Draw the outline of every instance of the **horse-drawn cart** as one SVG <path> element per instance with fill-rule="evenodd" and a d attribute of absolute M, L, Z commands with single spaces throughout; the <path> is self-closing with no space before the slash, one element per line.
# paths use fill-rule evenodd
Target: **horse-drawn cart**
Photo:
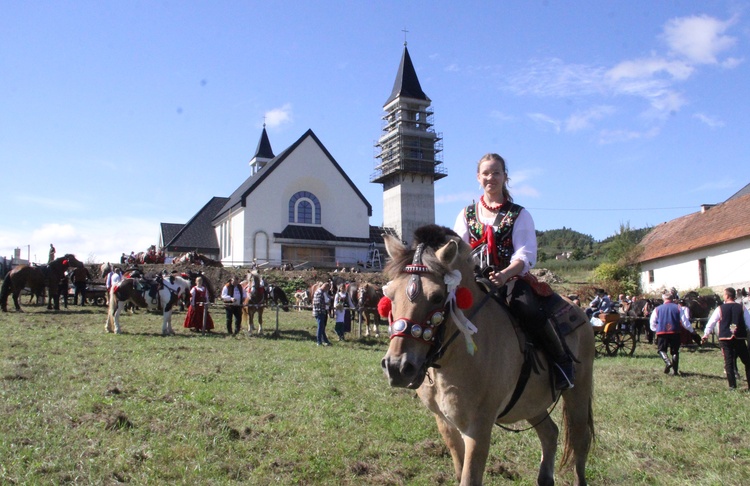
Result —
<path fill-rule="evenodd" d="M 597 356 L 632 356 L 635 352 L 637 340 L 632 318 L 622 316 L 616 312 L 605 314 L 600 314 L 599 318 L 603 324 L 600 326 L 593 326 L 595 337 L 595 348 Z"/>

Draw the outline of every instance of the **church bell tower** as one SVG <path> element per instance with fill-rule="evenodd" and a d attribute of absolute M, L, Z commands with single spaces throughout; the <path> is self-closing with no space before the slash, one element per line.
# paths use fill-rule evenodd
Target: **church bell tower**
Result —
<path fill-rule="evenodd" d="M 370 182 L 383 184 L 383 226 L 394 230 L 400 239 L 410 243 L 417 227 L 435 222 L 434 182 L 448 175 L 442 165 L 442 134 L 436 133 L 433 127 L 433 113 L 430 100 L 422 90 L 405 43 L 404 49 L 393 89 L 384 106 L 382 133 L 376 145 L 378 151 L 375 172 Z"/>

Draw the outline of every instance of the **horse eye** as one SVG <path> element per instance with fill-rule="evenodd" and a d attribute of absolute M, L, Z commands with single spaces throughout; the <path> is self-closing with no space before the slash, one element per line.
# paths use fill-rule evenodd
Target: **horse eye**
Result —
<path fill-rule="evenodd" d="M 444 319 L 444 316 L 442 312 L 435 312 L 430 318 L 430 323 L 432 326 L 436 326 L 442 323 Z"/>
<path fill-rule="evenodd" d="M 430 303 L 435 305 L 439 305 L 443 303 L 444 301 L 445 296 L 438 294 L 433 294 L 429 299 Z"/>

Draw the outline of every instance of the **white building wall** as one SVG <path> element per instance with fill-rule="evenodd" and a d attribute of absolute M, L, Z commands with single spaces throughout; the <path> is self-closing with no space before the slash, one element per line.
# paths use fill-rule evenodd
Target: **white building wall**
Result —
<path fill-rule="evenodd" d="M 644 292 L 651 292 L 673 287 L 680 291 L 696 289 L 700 286 L 699 259 L 706 259 L 706 271 L 707 285 L 719 294 L 725 287 L 745 287 L 750 286 L 750 249 L 748 240 L 740 240 L 723 245 L 707 248 L 684 254 L 648 262 L 642 264 L 641 285 Z M 649 284 L 648 279 L 649 269 L 654 271 L 654 282 Z"/>
<path fill-rule="evenodd" d="M 364 238 L 369 238 L 369 218 L 366 205 L 311 137 L 307 137 L 296 149 L 284 159 L 248 197 L 247 201 L 244 237 L 245 259 L 250 260 L 256 256 L 252 253 L 254 235 L 261 231 L 268 235 L 270 243 L 269 260 L 281 261 L 281 245 L 273 243 L 273 234 L 281 232 L 289 223 L 288 203 L 291 197 L 299 191 L 307 191 L 315 195 L 320 203 L 322 227 L 337 236 Z M 366 250 L 361 254 L 366 256 Z"/>

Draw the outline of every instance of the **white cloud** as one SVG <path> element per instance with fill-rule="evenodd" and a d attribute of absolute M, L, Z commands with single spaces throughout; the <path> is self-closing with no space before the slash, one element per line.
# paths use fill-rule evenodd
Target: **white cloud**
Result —
<path fill-rule="evenodd" d="M 693 66 L 682 61 L 676 60 L 667 60 L 662 58 L 652 57 L 648 58 L 622 61 L 608 71 L 606 75 L 609 80 L 616 85 L 619 81 L 627 79 L 646 79 L 651 78 L 663 73 L 676 80 L 685 80 L 695 71 Z"/>
<path fill-rule="evenodd" d="M 653 128 L 647 131 L 619 130 L 603 130 L 599 132 L 599 144 L 606 144 L 618 142 L 623 142 L 632 140 L 653 138 L 660 133 L 660 128 Z"/>
<path fill-rule="evenodd" d="M 292 121 L 292 105 L 289 103 L 282 105 L 282 107 L 273 109 L 268 111 L 264 114 L 266 125 L 270 128 L 275 128 Z"/>
<path fill-rule="evenodd" d="M 576 112 L 565 120 L 565 131 L 570 132 L 575 132 L 586 129 L 591 128 L 593 125 L 592 121 L 599 120 L 609 115 L 613 114 L 616 110 L 613 106 L 607 106 L 603 105 L 590 108 L 588 110 Z"/>
<path fill-rule="evenodd" d="M 489 115 L 491 119 L 495 119 L 499 121 L 504 122 L 514 121 L 515 118 L 511 115 L 506 114 L 502 112 L 496 110 L 492 110 Z"/>
<path fill-rule="evenodd" d="M 54 223 L 45 223 L 32 228 L 0 227 L 0 256 L 11 257 L 14 249 L 19 247 L 24 260 L 29 252 L 33 262 L 46 263 L 50 242 L 55 246 L 58 256 L 68 253 L 75 254 L 79 260 L 84 261 L 93 255 L 97 262 L 118 261 L 121 254 L 125 253 L 145 251 L 150 245 L 158 243 L 159 221 L 132 217 L 124 218 L 119 217 L 87 220 L 72 220 L 64 224 Z"/>
<path fill-rule="evenodd" d="M 736 18 L 724 21 L 704 15 L 671 19 L 665 26 L 662 36 L 673 55 L 684 58 L 689 62 L 697 64 L 717 64 L 719 54 L 733 47 L 736 43 L 736 38 L 724 35 L 727 29 L 736 22 Z"/>
<path fill-rule="evenodd" d="M 724 122 L 714 117 L 709 116 L 702 113 L 696 113 L 692 116 L 702 122 L 711 128 L 720 128 L 725 126 Z"/>
<path fill-rule="evenodd" d="M 560 122 L 549 116 L 544 114 L 538 113 L 530 113 L 526 115 L 544 129 L 551 127 L 556 133 L 560 133 Z"/>

